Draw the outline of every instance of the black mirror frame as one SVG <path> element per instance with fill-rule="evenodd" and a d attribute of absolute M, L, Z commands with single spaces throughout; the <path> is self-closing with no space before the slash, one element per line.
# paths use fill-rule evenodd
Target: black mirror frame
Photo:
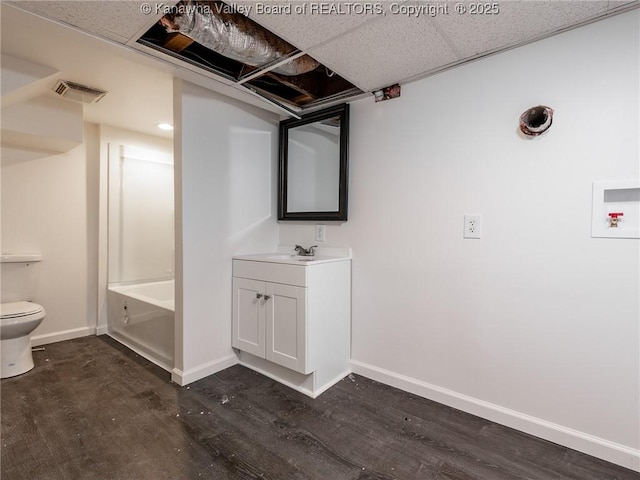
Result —
<path fill-rule="evenodd" d="M 279 131 L 279 159 L 278 182 L 278 220 L 319 221 L 347 221 L 348 185 L 348 148 L 349 126 L 349 104 L 343 104 L 305 115 L 300 119 L 289 119 L 280 122 Z M 339 198 L 338 211 L 330 212 L 287 212 L 288 165 L 288 129 L 293 128 L 336 116 L 340 116 L 340 135 Z"/>

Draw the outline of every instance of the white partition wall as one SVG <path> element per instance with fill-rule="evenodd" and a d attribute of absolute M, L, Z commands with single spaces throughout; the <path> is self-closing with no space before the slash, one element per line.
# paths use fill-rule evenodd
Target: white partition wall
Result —
<path fill-rule="evenodd" d="M 239 253 L 274 251 L 277 245 L 278 230 L 276 220 L 277 116 L 240 103 L 186 82 L 176 81 L 174 95 L 176 184 L 176 364 L 172 379 L 181 384 L 187 384 L 238 362 L 231 348 L 231 302 L 232 256 Z"/>

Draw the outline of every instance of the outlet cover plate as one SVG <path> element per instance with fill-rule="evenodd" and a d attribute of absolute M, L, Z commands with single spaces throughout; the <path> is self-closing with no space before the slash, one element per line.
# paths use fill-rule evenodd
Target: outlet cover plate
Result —
<path fill-rule="evenodd" d="M 463 237 L 467 239 L 480 239 L 482 231 L 482 214 L 464 214 L 464 232 Z"/>

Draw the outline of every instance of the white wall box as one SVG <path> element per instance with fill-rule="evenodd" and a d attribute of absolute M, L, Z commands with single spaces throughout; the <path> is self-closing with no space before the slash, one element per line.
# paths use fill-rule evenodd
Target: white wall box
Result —
<path fill-rule="evenodd" d="M 640 179 L 629 179 L 631 180 L 599 181 L 593 183 L 592 237 L 631 238 L 640 238 Z"/>
<path fill-rule="evenodd" d="M 314 398 L 350 373 L 350 356 L 351 262 L 349 257 L 316 256 L 312 261 L 286 254 L 268 254 L 233 257 L 233 304 L 232 345 L 237 351 L 241 364 L 260 372 Z"/>

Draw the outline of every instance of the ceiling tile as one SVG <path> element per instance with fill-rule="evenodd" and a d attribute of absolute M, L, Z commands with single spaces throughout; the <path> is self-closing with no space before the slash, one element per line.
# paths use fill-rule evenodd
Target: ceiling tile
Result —
<path fill-rule="evenodd" d="M 470 6 L 479 4 L 468 4 L 465 14 L 458 14 L 453 7 L 449 15 L 442 15 L 435 18 L 444 33 L 463 57 L 470 57 L 486 52 L 523 43 L 595 17 L 607 11 L 609 1 L 565 1 L 549 0 L 545 1 L 525 0 L 514 0 L 506 2 L 498 2 L 498 14 L 471 14 Z"/>
<path fill-rule="evenodd" d="M 365 91 L 375 90 L 456 61 L 458 57 L 434 27 L 433 19 L 427 16 L 409 17 L 402 15 L 387 15 L 384 19 L 368 23 L 357 30 L 323 46 L 309 50 L 310 55 Z"/>
<path fill-rule="evenodd" d="M 323 43 L 380 16 L 374 13 L 368 13 L 364 11 L 364 2 L 359 2 L 360 7 L 355 6 L 358 2 L 313 2 L 296 0 L 284 2 L 280 0 L 269 0 L 258 2 L 244 0 L 235 3 L 251 7 L 249 17 L 269 30 L 303 51 L 315 45 Z M 278 7 L 282 8 L 289 7 L 290 11 L 278 11 Z M 372 5 L 373 1 L 366 4 Z"/>
<path fill-rule="evenodd" d="M 639 1 L 637 0 L 610 0 L 608 3 L 608 9 L 610 10 L 614 10 L 614 9 L 635 3 L 639 3 Z"/>
<path fill-rule="evenodd" d="M 161 2 L 130 1 L 115 0 L 99 1 L 65 0 L 37 1 L 25 0 L 13 3 L 21 9 L 74 26 L 88 32 L 102 36 L 118 42 L 124 43 L 133 37 L 152 17 L 160 12 L 147 12 L 146 6 L 165 8 Z M 177 2 L 173 1 L 165 4 L 171 5 Z"/>

